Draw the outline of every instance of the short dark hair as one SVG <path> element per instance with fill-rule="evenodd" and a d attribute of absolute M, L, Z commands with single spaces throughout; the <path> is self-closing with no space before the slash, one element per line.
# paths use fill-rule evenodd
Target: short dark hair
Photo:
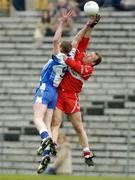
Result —
<path fill-rule="evenodd" d="M 94 53 L 98 56 L 98 57 L 95 62 L 95 65 L 93 66 L 95 66 L 101 63 L 102 59 L 102 57 L 101 53 L 97 52 Z"/>
<path fill-rule="evenodd" d="M 67 41 L 63 41 L 63 43 L 62 41 L 60 47 L 62 48 L 62 52 L 67 55 L 68 55 L 72 48 L 71 42 Z"/>

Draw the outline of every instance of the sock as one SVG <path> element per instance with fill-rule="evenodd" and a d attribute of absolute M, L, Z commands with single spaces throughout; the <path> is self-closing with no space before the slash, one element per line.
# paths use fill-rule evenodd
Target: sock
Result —
<path fill-rule="evenodd" d="M 89 147 L 85 147 L 83 150 L 83 152 L 90 151 L 90 148 Z"/>
<path fill-rule="evenodd" d="M 44 139 L 48 137 L 49 135 L 47 131 L 44 131 L 40 132 L 40 135 L 41 139 Z"/>
<path fill-rule="evenodd" d="M 92 154 L 89 148 L 90 147 L 87 147 L 83 149 L 83 154 L 85 158 L 88 158 L 92 156 Z"/>

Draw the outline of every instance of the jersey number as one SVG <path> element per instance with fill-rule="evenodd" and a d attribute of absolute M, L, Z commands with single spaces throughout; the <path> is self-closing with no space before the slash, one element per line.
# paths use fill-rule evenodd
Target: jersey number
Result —
<path fill-rule="evenodd" d="M 63 67 L 60 65 L 56 65 L 58 66 L 54 66 L 54 71 L 58 76 L 59 74 L 59 77 L 63 78 L 63 76 L 64 76 L 67 69 L 67 67 Z"/>

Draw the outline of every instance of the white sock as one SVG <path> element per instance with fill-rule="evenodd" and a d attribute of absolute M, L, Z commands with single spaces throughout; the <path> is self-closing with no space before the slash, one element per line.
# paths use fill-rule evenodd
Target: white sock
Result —
<path fill-rule="evenodd" d="M 39 135 L 40 134 L 44 132 L 47 132 L 47 130 L 45 129 L 43 129 L 39 131 Z"/>
<path fill-rule="evenodd" d="M 90 151 L 90 148 L 89 147 L 85 147 L 83 150 L 84 152 L 89 151 Z"/>

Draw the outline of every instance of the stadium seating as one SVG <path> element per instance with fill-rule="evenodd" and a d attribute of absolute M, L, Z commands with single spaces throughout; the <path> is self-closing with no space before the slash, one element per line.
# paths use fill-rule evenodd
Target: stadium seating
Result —
<path fill-rule="evenodd" d="M 135 144 L 134 140 L 135 134 L 135 84 L 135 50 L 134 16 L 134 12 L 117 12 L 106 8 L 101 10 L 101 22 L 97 25 L 92 33 L 92 38 L 88 51 L 100 51 L 103 56 L 103 60 L 102 64 L 95 68 L 93 76 L 84 84 L 84 88 L 80 96 L 82 113 L 84 124 L 88 134 L 91 148 L 96 154 L 95 163 L 95 167 L 87 167 L 84 163 L 82 156 L 82 151 L 75 133 L 68 119 L 64 119 L 63 127 L 67 133 L 69 139 L 72 145 L 73 171 L 74 175 L 109 175 L 135 176 L 135 157 L 134 150 Z M 39 16 L 38 12 L 18 12 L 18 16 L 9 18 L 3 17 L 0 18 L 0 83 L 1 81 L 0 95 L 0 173 L 36 173 L 36 169 L 38 165 L 39 157 L 36 156 L 36 149 L 40 141 L 37 131 L 32 122 L 33 114 L 32 103 L 33 95 L 39 79 L 40 70 L 47 61 L 51 53 L 52 43 L 52 37 L 45 37 L 43 43 L 40 47 L 36 47 L 33 37 L 34 27 L 39 20 Z M 75 28 L 79 30 L 87 19 L 82 12 L 76 21 Z"/>

